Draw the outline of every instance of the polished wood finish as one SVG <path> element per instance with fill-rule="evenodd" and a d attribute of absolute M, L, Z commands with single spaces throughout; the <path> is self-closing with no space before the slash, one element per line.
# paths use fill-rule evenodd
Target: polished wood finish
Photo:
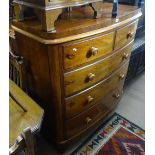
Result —
<path fill-rule="evenodd" d="M 101 5 L 103 10 L 102 17 L 102 18 L 97 19 L 93 20 L 93 13 L 90 7 L 85 7 L 85 10 L 81 9 L 72 10 L 74 11 L 71 15 L 71 19 L 66 18 L 67 15 L 64 12 L 64 18 L 62 15 L 62 18 L 55 23 L 55 27 L 56 31 L 54 32 L 48 33 L 41 30 L 41 26 L 40 21 L 39 23 L 37 19 L 32 19 L 26 20 L 22 22 L 16 22 L 16 20 L 12 20 L 12 25 L 13 29 L 20 33 L 37 41 L 44 44 L 55 44 L 64 43 L 70 41 L 87 37 L 91 38 L 95 35 L 103 33 L 107 33 L 109 31 L 113 31 L 123 26 L 127 25 L 135 20 L 136 20 L 142 15 L 141 10 L 136 7 L 132 6 L 129 6 L 119 5 L 119 13 L 116 19 L 111 18 L 111 16 L 112 4 L 106 3 L 105 3 Z"/>
<path fill-rule="evenodd" d="M 132 42 L 131 43 L 122 49 L 118 51 L 116 51 L 108 56 L 96 62 L 78 69 L 76 70 L 71 71 L 64 74 L 64 81 L 65 95 L 67 96 L 94 84 L 102 79 L 103 79 L 109 75 L 122 64 L 128 60 L 131 54 Z"/>
<path fill-rule="evenodd" d="M 41 21 L 42 27 L 43 30 L 48 32 L 54 30 L 55 30 L 54 24 L 58 17 L 62 12 L 64 10 L 61 8 L 65 8 L 84 5 L 89 4 L 94 12 L 94 18 L 100 18 L 102 14 L 102 8 L 101 3 L 104 3 L 102 2 L 97 2 L 102 0 L 65 0 L 61 1 L 57 0 L 51 1 L 44 0 L 37 2 L 39 1 L 31 0 L 14 0 L 13 3 L 14 3 L 14 7 L 15 17 L 17 21 L 21 21 L 24 20 L 24 10 L 27 8 L 33 8 L 33 9 L 37 16 Z"/>
<path fill-rule="evenodd" d="M 130 24 L 129 25 L 124 27 L 117 30 L 116 34 L 115 49 L 118 49 L 122 47 L 132 40 L 135 36 L 136 31 L 138 22 L 137 21 Z"/>
<path fill-rule="evenodd" d="M 97 103 L 104 97 L 109 93 L 115 88 L 118 86 L 123 84 L 124 83 L 124 79 L 126 75 L 128 67 L 128 63 L 126 64 L 118 70 L 113 73 L 113 75 L 111 75 L 105 80 L 101 81 L 95 85 L 94 85 L 87 90 L 85 90 L 77 94 L 72 96 L 65 99 L 66 111 L 66 117 L 67 119 L 76 115 L 85 110 L 91 106 Z M 122 78 L 119 77 L 123 75 L 125 76 Z"/>
<path fill-rule="evenodd" d="M 40 21 L 41 21 L 42 25 L 42 29 L 46 31 L 53 31 L 55 30 L 54 23 L 57 19 L 60 14 L 62 13 L 62 9 L 58 9 L 54 10 L 46 11 L 35 10 L 35 12 Z"/>
<path fill-rule="evenodd" d="M 74 134 L 74 136 L 80 132 L 83 132 L 84 130 L 89 128 L 94 124 L 106 114 L 113 109 L 113 106 L 118 103 L 119 99 L 120 97 L 121 99 L 122 94 L 121 90 L 122 90 L 121 84 L 118 88 L 117 86 L 116 89 L 110 91 L 100 102 L 100 104 L 96 105 L 95 105 L 82 113 L 83 114 L 78 115 L 72 119 L 68 120 L 66 123 L 66 136 L 67 138 L 73 136 Z M 119 93 L 119 97 L 114 97 L 117 95 L 118 96 Z"/>
<path fill-rule="evenodd" d="M 83 135 L 91 131 L 101 123 L 114 109 L 121 98 L 124 81 L 128 67 L 134 34 L 133 33 L 129 34 L 129 30 L 135 30 L 138 19 L 141 14 L 141 10 L 131 6 L 119 5 L 119 9 L 117 19 L 111 18 L 112 4 L 102 3 L 102 10 L 101 17 L 97 19 L 94 19 L 94 13 L 89 6 L 73 9 L 72 14 L 62 13 L 60 18 L 55 23 L 55 27 L 56 31 L 48 32 L 43 32 L 40 23 L 35 19 L 29 19 L 21 22 L 13 21 L 12 23 L 12 27 L 15 31 L 16 38 L 18 46 L 18 55 L 23 56 L 26 63 L 26 73 L 30 95 L 36 97 L 40 100 L 40 104 L 45 110 L 45 120 L 43 126 L 43 131 L 47 137 L 52 139 L 56 143 L 59 148 L 64 148 Z M 89 59 L 87 56 L 90 54 Z"/>
<path fill-rule="evenodd" d="M 96 2 L 98 3 L 94 2 L 89 5 L 93 8 L 94 12 L 94 18 L 100 18 L 102 15 L 102 2 Z"/>
<path fill-rule="evenodd" d="M 25 129 L 29 126 L 32 131 L 32 134 L 38 130 L 40 129 L 42 120 L 43 118 L 43 109 L 39 106 L 17 86 L 14 82 L 10 80 L 9 83 L 9 90 L 13 96 L 17 97 L 16 98 L 21 104 L 27 111 L 25 112 L 16 102 L 14 98 L 13 99 L 11 95 L 9 98 L 9 130 L 10 128 L 9 137 L 9 145 L 11 146 L 15 143 L 16 139 L 23 131 Z"/>
<path fill-rule="evenodd" d="M 66 69 L 71 68 L 75 66 L 80 65 L 84 63 L 89 62 L 95 59 L 105 55 L 111 52 L 112 52 L 113 48 L 114 38 L 114 32 L 112 32 L 112 33 L 104 35 L 98 36 L 96 38 L 92 38 L 89 40 L 85 40 L 81 42 L 75 42 L 77 43 L 72 42 L 68 44 L 64 44 L 63 46 L 64 56 L 64 68 Z"/>

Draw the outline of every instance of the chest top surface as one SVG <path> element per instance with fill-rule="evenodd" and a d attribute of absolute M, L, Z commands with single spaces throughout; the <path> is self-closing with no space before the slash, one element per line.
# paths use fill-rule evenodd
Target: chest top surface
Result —
<path fill-rule="evenodd" d="M 56 30 L 54 31 L 49 32 L 45 32 L 41 29 L 41 25 L 39 21 L 36 19 L 30 19 L 20 22 L 12 21 L 12 28 L 16 31 L 34 39 L 42 43 L 47 44 L 56 44 L 74 40 L 79 39 L 93 35 L 111 31 L 116 28 L 118 28 L 127 24 L 137 19 L 141 16 L 141 9 L 134 6 L 119 5 L 118 11 L 118 15 L 115 19 L 111 17 L 112 4 L 110 3 L 103 3 L 102 6 L 102 17 L 98 19 L 93 19 L 93 12 L 91 8 L 89 7 L 85 7 L 84 9 L 80 7 L 79 8 L 75 8 L 70 14 L 68 13 L 63 13 L 60 18 L 56 21 L 55 26 Z"/>

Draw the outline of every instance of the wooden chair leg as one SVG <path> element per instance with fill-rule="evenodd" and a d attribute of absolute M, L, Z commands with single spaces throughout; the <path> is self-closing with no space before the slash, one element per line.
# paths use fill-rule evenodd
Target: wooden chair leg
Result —
<path fill-rule="evenodd" d="M 28 128 L 24 129 L 24 132 L 22 134 L 22 135 L 25 141 L 25 146 L 26 144 L 25 150 L 27 155 L 35 155 L 34 145 L 33 136 L 30 128 Z"/>
<path fill-rule="evenodd" d="M 25 143 L 22 136 L 20 136 L 22 135 L 18 136 L 14 145 L 9 148 L 9 155 L 17 155 L 18 154 L 23 150 Z"/>
<path fill-rule="evenodd" d="M 91 3 L 90 5 L 92 8 L 94 12 L 94 18 L 100 18 L 102 15 L 102 7 L 101 3 L 104 3 L 102 2 L 93 2 L 95 3 Z"/>
<path fill-rule="evenodd" d="M 25 69 L 26 63 L 23 57 L 22 56 L 18 56 L 13 53 L 11 52 L 13 51 L 9 51 L 9 78 L 17 84 L 15 85 L 17 85 L 22 89 L 28 94 L 28 91 L 26 85 L 27 87 L 27 79 L 25 73 Z"/>
<path fill-rule="evenodd" d="M 21 21 L 24 20 L 24 8 L 25 10 L 24 6 L 16 4 L 14 4 L 14 10 L 15 18 L 17 21 Z"/>

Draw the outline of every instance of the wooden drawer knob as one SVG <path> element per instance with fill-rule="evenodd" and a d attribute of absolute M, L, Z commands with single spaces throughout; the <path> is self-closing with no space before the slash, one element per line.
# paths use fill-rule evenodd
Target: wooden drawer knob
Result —
<path fill-rule="evenodd" d="M 132 31 L 128 32 L 127 37 L 127 39 L 131 39 L 133 37 L 134 33 L 135 32 Z"/>
<path fill-rule="evenodd" d="M 117 93 L 113 94 L 113 97 L 117 99 L 121 98 L 119 97 L 121 96 Z"/>
<path fill-rule="evenodd" d="M 73 51 L 72 54 L 68 54 L 67 57 L 69 59 L 73 59 L 75 57 L 77 50 L 78 49 L 74 48 L 71 50 Z"/>
<path fill-rule="evenodd" d="M 98 52 L 98 48 L 94 47 L 90 47 L 92 48 L 90 50 L 92 55 L 95 56 Z"/>
<path fill-rule="evenodd" d="M 120 79 L 124 79 L 125 75 L 124 74 L 120 74 L 119 77 Z"/>
<path fill-rule="evenodd" d="M 91 118 L 87 117 L 86 119 L 86 123 L 88 124 L 93 120 Z"/>
<path fill-rule="evenodd" d="M 129 55 L 128 53 L 124 53 L 123 55 L 123 59 L 128 59 Z"/>
<path fill-rule="evenodd" d="M 91 73 L 88 75 L 88 80 L 91 81 L 95 78 L 95 74 Z"/>
<path fill-rule="evenodd" d="M 93 97 L 89 96 L 87 98 L 88 103 L 92 102 L 94 99 Z"/>

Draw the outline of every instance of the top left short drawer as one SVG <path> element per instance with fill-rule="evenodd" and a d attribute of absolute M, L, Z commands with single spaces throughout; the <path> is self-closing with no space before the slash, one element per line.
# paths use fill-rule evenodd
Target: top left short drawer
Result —
<path fill-rule="evenodd" d="M 68 69 L 73 67 L 78 66 L 85 63 L 105 55 L 111 52 L 112 52 L 113 48 L 114 38 L 114 32 L 113 32 L 100 36 L 88 39 L 87 39 L 80 41 L 68 43 L 63 45 L 63 53 L 64 69 Z"/>

